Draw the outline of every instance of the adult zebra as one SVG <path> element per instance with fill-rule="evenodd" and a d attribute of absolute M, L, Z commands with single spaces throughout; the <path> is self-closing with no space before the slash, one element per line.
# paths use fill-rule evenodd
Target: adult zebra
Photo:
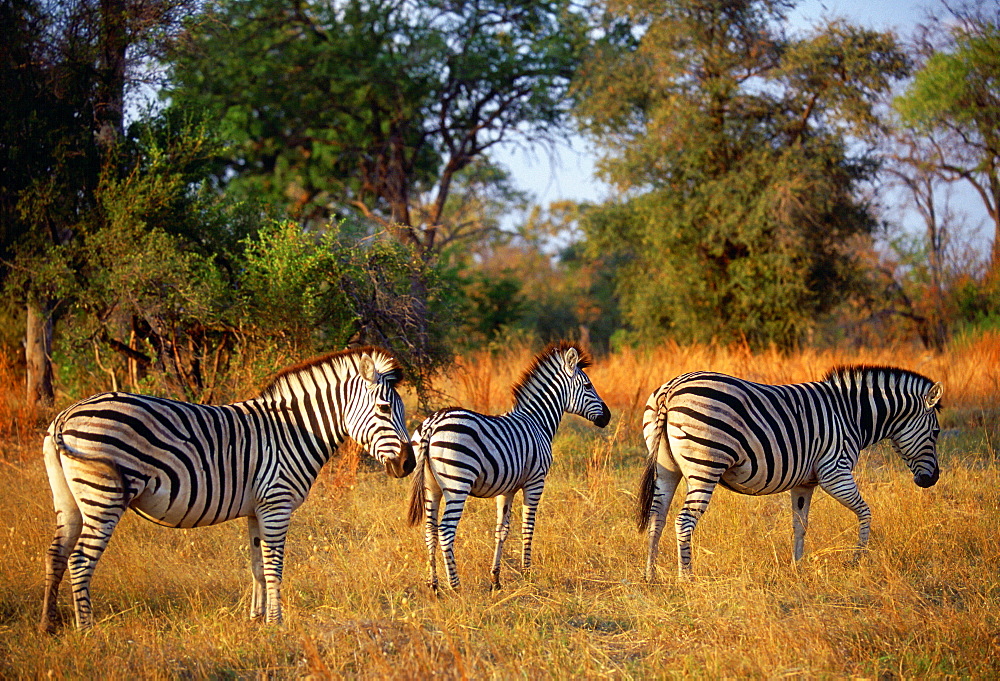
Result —
<path fill-rule="evenodd" d="M 497 510 L 494 557 L 491 572 L 493 589 L 500 589 L 500 563 L 503 545 L 508 534 L 511 505 L 516 492 L 523 489 L 522 534 L 522 568 L 530 568 L 532 539 L 537 508 L 552 460 L 551 444 L 564 412 L 580 415 L 602 428 L 608 424 L 611 414 L 584 371 L 591 363 L 590 357 L 571 344 L 563 342 L 550 346 L 537 356 L 513 388 L 514 409 L 503 415 L 493 416 L 456 408 L 442 410 L 425 419 L 414 434 L 413 440 L 417 458 L 417 467 L 412 484 L 408 519 L 411 526 L 424 517 L 431 587 L 437 591 L 435 555 L 439 540 L 450 586 L 457 589 L 459 580 L 454 557 L 455 534 L 467 497 L 496 498 Z M 438 510 L 443 497 L 444 511 L 438 526 Z"/>
<path fill-rule="evenodd" d="M 40 630 L 54 633 L 58 618 L 56 603 L 59 584 L 68 564 L 72 580 L 76 622 L 79 629 L 93 626 L 90 592 L 91 575 L 126 507 L 163 526 L 186 528 L 210 525 L 241 517 L 248 519 L 253 581 L 251 618 L 281 621 L 280 591 L 285 540 L 292 512 L 303 502 L 322 467 L 348 435 L 368 450 L 392 477 L 405 477 L 416 464 L 404 419 L 404 408 L 394 386 L 401 377 L 401 367 L 388 352 L 372 347 L 331 354 L 282 370 L 258 398 L 223 406 L 208 406 L 124 393 L 102 393 L 77 403 L 60 413 L 49 426 L 42 448 L 57 515 L 57 530 L 46 557 L 46 584 Z"/>
<path fill-rule="evenodd" d="M 913 372 L 895 368 L 858 365 L 834 368 L 819 382 L 788 385 L 762 385 L 718 373 L 698 372 L 679 376 L 654 391 L 647 402 L 642 425 L 649 456 L 640 486 L 637 520 L 640 531 L 649 530 L 645 579 L 654 580 L 657 549 L 668 507 L 682 476 L 688 485 L 685 501 L 676 521 L 679 572 L 682 576 L 691 573 L 691 536 L 718 483 L 741 494 L 762 495 L 791 491 L 795 561 L 801 559 L 811 498 L 817 485 L 856 514 L 859 521 L 859 537 L 854 559 L 860 557 L 869 537 L 870 511 L 857 488 L 852 474 L 861 450 L 887 437 L 910 469 L 918 487 L 934 486 L 939 476 L 936 447 L 942 385 Z"/>

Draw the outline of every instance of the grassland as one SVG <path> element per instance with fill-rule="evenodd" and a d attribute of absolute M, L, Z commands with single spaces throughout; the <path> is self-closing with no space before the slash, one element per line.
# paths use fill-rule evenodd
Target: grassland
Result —
<path fill-rule="evenodd" d="M 555 462 L 539 515 L 531 576 L 518 574 L 516 521 L 499 594 L 488 590 L 488 566 L 492 551 L 493 503 L 472 499 L 460 526 L 457 553 L 464 588 L 435 598 L 425 586 L 425 555 L 420 531 L 403 524 L 408 481 L 393 481 L 357 462 L 355 451 L 325 471 L 306 504 L 295 514 L 288 544 L 285 585 L 286 623 L 276 628 L 248 622 L 249 563 L 243 522 L 194 530 L 164 530 L 129 514 L 122 522 L 93 580 L 98 627 L 85 635 L 66 627 L 57 637 L 35 633 L 43 580 L 42 557 L 53 530 L 51 504 L 38 449 L 40 419 L 24 411 L 13 392 L 0 398 L 0 677 L 104 678 L 303 677 L 407 678 L 892 677 L 997 677 L 1000 672 L 1000 337 L 955 345 L 942 355 L 899 349 L 858 353 L 804 352 L 792 357 L 727 349 L 666 347 L 647 353 L 627 351 L 599 359 L 590 375 L 616 415 L 606 432 L 567 416 L 555 444 Z M 791 566 L 791 522 L 786 495 L 752 499 L 720 490 L 695 533 L 694 580 L 681 584 L 672 575 L 672 542 L 665 536 L 659 585 L 641 582 L 645 545 L 630 521 L 643 453 L 638 421 L 645 398 L 659 383 L 685 370 L 709 367 L 764 382 L 813 380 L 834 364 L 859 361 L 904 366 L 946 383 L 941 482 L 926 491 L 916 488 L 902 463 L 883 445 L 863 454 L 858 482 L 873 511 L 872 549 L 858 568 L 845 566 L 858 531 L 854 515 L 820 492 L 814 499 L 804 561 Z M 499 358 L 484 354 L 466 358 L 440 385 L 457 403 L 497 412 L 509 407 L 507 387 L 531 356 L 524 348 Z M 62 613 L 72 619 L 64 589 Z"/>

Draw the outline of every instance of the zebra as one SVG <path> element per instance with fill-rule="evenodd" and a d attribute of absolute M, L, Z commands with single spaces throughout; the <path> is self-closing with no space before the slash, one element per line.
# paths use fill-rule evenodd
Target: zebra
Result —
<path fill-rule="evenodd" d="M 251 552 L 252 591 L 251 618 L 277 624 L 282 618 L 280 595 L 285 541 L 292 513 L 302 504 L 323 466 L 347 437 L 354 439 L 385 467 L 387 474 L 400 479 L 413 471 L 415 460 L 404 418 L 404 407 L 395 387 L 403 372 L 396 359 L 382 349 L 366 347 L 326 355 L 282 370 L 256 399 L 220 406 L 201 405 L 121 392 L 101 393 L 76 403 L 58 414 L 49 426 L 42 446 L 57 519 L 56 533 L 46 555 L 46 581 L 40 630 L 51 634 L 57 629 L 57 590 L 68 564 L 70 571 L 77 629 L 88 629 L 94 625 L 89 586 L 95 567 L 127 507 L 160 526 L 180 528 L 203 527 L 246 516 Z"/>
<path fill-rule="evenodd" d="M 820 382 L 785 385 L 764 385 L 713 372 L 696 372 L 678 376 L 653 392 L 646 404 L 642 429 L 649 453 L 640 485 L 636 519 L 640 532 L 649 529 L 645 580 L 654 581 L 658 545 L 667 511 L 682 476 L 688 490 L 675 524 L 678 546 L 678 568 L 681 578 L 691 574 L 691 538 L 717 484 L 742 494 L 761 495 L 790 491 L 794 536 L 793 555 L 796 562 L 802 558 L 811 497 L 817 485 L 858 516 L 860 537 L 850 562 L 857 563 L 868 542 L 871 512 L 859 492 L 852 473 L 862 449 L 887 438 L 914 475 L 914 483 L 923 489 L 934 485 L 939 477 L 936 444 L 943 386 L 917 373 L 892 367 L 859 365 L 832 368 Z"/>
<path fill-rule="evenodd" d="M 438 586 L 435 560 L 436 546 L 440 543 L 449 584 L 454 590 L 460 586 L 454 556 L 454 539 L 467 497 L 496 498 L 497 515 L 491 589 L 500 589 L 500 563 L 503 546 L 508 534 L 511 505 L 516 492 L 522 489 L 522 569 L 529 570 L 536 512 L 552 460 L 552 441 L 564 412 L 580 415 L 604 429 L 612 415 L 584 371 L 593 361 L 573 343 L 561 342 L 549 346 L 537 356 L 512 388 L 514 407 L 504 415 L 486 415 L 458 408 L 441 410 L 425 419 L 414 433 L 413 440 L 418 465 L 412 482 L 408 520 L 411 526 L 425 518 L 425 534 L 431 587 L 436 593 Z M 444 512 L 438 525 L 439 504 L 444 499 Z"/>

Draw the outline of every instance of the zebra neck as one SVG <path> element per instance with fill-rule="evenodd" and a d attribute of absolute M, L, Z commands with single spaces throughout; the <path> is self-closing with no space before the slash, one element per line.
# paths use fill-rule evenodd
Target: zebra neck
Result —
<path fill-rule="evenodd" d="M 864 377 L 868 380 L 853 381 L 835 386 L 836 398 L 845 417 L 845 421 L 858 445 L 859 450 L 870 446 L 886 438 L 903 411 L 901 396 L 891 394 L 890 390 L 874 381 L 869 377 Z"/>
<path fill-rule="evenodd" d="M 281 393 L 255 399 L 242 404 L 253 405 L 253 409 L 266 423 L 266 427 L 270 428 L 281 445 L 281 449 L 301 460 L 306 460 L 314 463 L 316 472 L 327 462 L 348 436 L 342 416 L 328 402 L 324 395 L 319 393 L 305 395 Z"/>
<path fill-rule="evenodd" d="M 546 435 L 553 438 L 560 423 L 565 408 L 566 398 L 557 386 L 543 386 L 536 384 L 528 383 L 521 390 L 510 413 L 528 416 L 538 424 Z"/>

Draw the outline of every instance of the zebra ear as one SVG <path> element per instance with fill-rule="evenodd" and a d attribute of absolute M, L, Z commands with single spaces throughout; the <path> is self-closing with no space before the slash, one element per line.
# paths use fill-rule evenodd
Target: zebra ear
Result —
<path fill-rule="evenodd" d="M 932 409 L 938 405 L 943 395 L 943 387 L 941 383 L 937 381 L 930 389 L 924 398 L 924 405 L 928 410 Z"/>
<path fill-rule="evenodd" d="M 568 376 L 572 377 L 575 374 L 579 360 L 579 354 L 575 347 L 569 347 L 564 354 L 564 369 Z"/>
<path fill-rule="evenodd" d="M 359 372 L 363 379 L 370 383 L 374 383 L 376 378 L 375 366 L 371 356 L 367 354 L 363 354 L 360 359 L 359 364 Z"/>

